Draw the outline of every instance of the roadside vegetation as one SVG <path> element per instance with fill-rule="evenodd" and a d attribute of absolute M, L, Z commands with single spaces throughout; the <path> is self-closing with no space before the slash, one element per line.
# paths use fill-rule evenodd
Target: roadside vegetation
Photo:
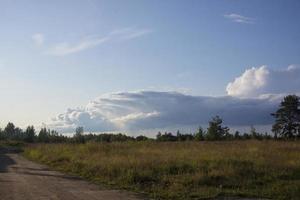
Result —
<path fill-rule="evenodd" d="M 223 120 L 218 115 L 212 118 L 206 130 L 200 127 L 195 133 L 182 133 L 178 130 L 175 134 L 167 132 L 163 133 L 159 132 L 155 138 L 149 138 L 145 136 L 132 137 L 124 134 L 84 134 L 83 127 L 77 127 L 74 136 L 66 137 L 53 130 L 42 128 L 37 134 L 33 126 L 28 126 L 26 130 L 15 127 L 13 123 L 8 123 L 6 127 L 0 131 L 0 141 L 4 142 L 15 141 L 20 144 L 24 142 L 28 144 L 25 148 L 24 155 L 31 160 L 46 164 L 55 169 L 69 173 L 75 174 L 95 182 L 117 188 L 121 188 L 145 193 L 154 199 L 197 199 L 229 196 L 250 197 L 258 197 L 278 199 L 299 199 L 300 193 L 300 107 L 299 96 L 289 95 L 283 99 L 277 111 L 271 114 L 276 119 L 272 129 L 273 134 L 257 132 L 253 126 L 249 133 L 231 132 L 229 128 L 223 125 Z"/>
<path fill-rule="evenodd" d="M 300 195 L 300 141 L 268 141 L 248 140 L 243 141 L 201 142 L 155 142 L 151 141 L 131 142 L 96 143 L 92 142 L 84 144 L 42 144 L 31 146 L 25 149 L 25 156 L 30 159 L 47 165 L 57 170 L 78 175 L 92 181 L 120 188 L 143 192 L 156 199 L 192 199 L 220 197 L 229 196 L 270 198 L 277 199 L 298 199 Z"/>

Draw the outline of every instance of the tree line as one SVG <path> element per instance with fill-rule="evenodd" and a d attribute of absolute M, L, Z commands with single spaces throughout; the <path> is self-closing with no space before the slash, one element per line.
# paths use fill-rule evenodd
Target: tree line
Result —
<path fill-rule="evenodd" d="M 71 138 L 58 133 L 57 131 L 44 128 L 42 128 L 38 133 L 33 126 L 29 126 L 24 130 L 14 125 L 13 123 L 9 122 L 4 129 L 0 129 L 0 140 L 9 140 L 20 141 L 30 143 L 38 142 L 41 143 L 63 143 L 67 142 L 72 143 L 84 143 L 89 141 L 100 142 L 129 141 L 143 141 L 147 140 L 166 141 L 208 141 L 223 140 L 246 139 L 300 139 L 300 98 L 295 95 L 287 95 L 281 102 L 277 111 L 271 114 L 275 119 L 272 129 L 273 134 L 271 135 L 267 133 L 260 133 L 256 131 L 254 127 L 251 127 L 250 133 L 241 133 L 238 131 L 231 133 L 229 128 L 223 125 L 223 121 L 221 117 L 217 116 L 213 117 L 209 122 L 208 127 L 205 131 L 201 126 L 195 133 L 186 133 L 184 134 L 179 131 L 175 134 L 168 132 L 163 133 L 159 132 L 154 139 L 141 135 L 136 137 L 126 135 L 121 133 L 116 134 L 110 133 L 94 134 L 90 133 L 85 135 L 83 127 L 77 127 L 75 133 Z"/>

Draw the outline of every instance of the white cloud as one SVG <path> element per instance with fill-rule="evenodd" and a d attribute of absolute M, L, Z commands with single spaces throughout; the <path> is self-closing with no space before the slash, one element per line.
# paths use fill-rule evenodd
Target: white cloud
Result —
<path fill-rule="evenodd" d="M 226 124 L 234 125 L 269 124 L 273 121 L 270 113 L 274 111 L 281 97 L 271 96 L 249 99 L 242 99 L 228 96 L 220 97 L 192 96 L 176 92 L 139 91 L 141 92 L 134 92 L 114 93 L 101 96 L 92 101 L 82 109 L 70 109 L 66 112 L 57 116 L 48 126 L 63 132 L 72 132 L 76 126 L 84 126 L 86 131 L 95 131 L 140 130 L 170 127 L 177 125 L 183 126 L 194 125 L 207 124 L 211 117 L 215 115 L 219 115 L 223 117 Z"/>
<path fill-rule="evenodd" d="M 224 17 L 233 21 L 233 22 L 240 23 L 252 24 L 255 23 L 255 19 L 253 18 L 248 17 L 244 16 L 234 13 L 229 13 L 231 14 L 225 14 Z"/>
<path fill-rule="evenodd" d="M 241 76 L 237 77 L 234 81 L 229 83 L 226 89 L 228 95 L 239 97 L 257 97 L 261 95 L 268 94 L 296 93 L 300 92 L 300 68 L 294 65 L 282 70 L 273 70 L 268 68 L 267 66 L 255 67 L 246 70 Z"/>
<path fill-rule="evenodd" d="M 139 29 L 132 27 L 125 27 L 127 28 L 123 28 L 117 29 L 115 30 L 110 32 L 109 35 L 116 36 L 117 36 L 122 39 L 134 39 L 134 38 L 142 36 L 153 32 L 153 30 L 149 29 Z"/>
<path fill-rule="evenodd" d="M 121 40 L 128 40 L 143 36 L 152 32 L 151 30 L 146 29 L 125 28 L 121 29 L 115 30 L 109 33 L 105 36 L 101 37 L 90 36 L 83 39 L 80 42 L 73 44 L 66 42 L 59 43 L 50 48 L 46 51 L 46 54 L 57 56 L 62 56 L 79 52 L 84 50 L 93 48 L 110 41 Z"/>
<path fill-rule="evenodd" d="M 85 50 L 91 48 L 95 47 L 106 42 L 111 38 L 108 37 L 104 37 L 102 38 L 84 39 L 78 43 L 73 45 L 66 43 L 67 42 L 57 44 L 53 47 L 48 50 L 47 53 L 48 54 L 58 56 L 62 56 L 74 53 Z"/>
<path fill-rule="evenodd" d="M 40 46 L 42 46 L 44 43 L 44 39 L 45 41 L 44 36 L 44 35 L 40 33 L 35 33 L 37 34 L 32 35 L 32 39 L 35 45 Z"/>
<path fill-rule="evenodd" d="M 132 39 L 137 38 L 150 33 L 154 31 L 150 30 L 144 29 L 146 30 L 141 30 L 129 32 L 128 34 L 121 36 L 121 39 L 129 40 Z"/>
<path fill-rule="evenodd" d="M 273 70 L 265 66 L 247 69 L 243 74 L 227 85 L 227 96 L 216 97 L 206 96 L 194 96 L 178 92 L 139 91 L 135 92 L 127 92 L 111 93 L 103 95 L 88 103 L 84 108 L 70 109 L 54 118 L 48 126 L 62 132 L 73 132 L 76 126 L 84 126 L 86 131 L 126 131 L 149 130 L 179 127 L 194 127 L 208 123 L 212 116 L 219 115 L 224 119 L 225 124 L 235 127 L 243 127 L 252 125 L 265 127 L 273 123 L 273 119 L 270 113 L 274 112 L 285 95 L 293 93 L 300 95 L 300 68 L 294 65 L 282 70 Z"/>

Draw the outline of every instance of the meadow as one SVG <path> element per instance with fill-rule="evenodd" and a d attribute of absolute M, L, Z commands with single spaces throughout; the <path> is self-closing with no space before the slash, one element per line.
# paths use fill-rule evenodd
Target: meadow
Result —
<path fill-rule="evenodd" d="M 203 199 L 219 197 L 255 197 L 277 199 L 299 199 L 300 195 L 300 141 L 280 141 L 268 140 L 264 141 L 252 140 L 246 141 L 194 142 L 160 142 L 152 141 L 130 142 L 95 143 L 91 142 L 84 144 L 33 144 L 26 147 L 24 151 L 24 156 L 30 159 L 47 165 L 56 170 L 78 175 L 88 180 L 114 188 L 119 188 L 139 192 L 155 199 Z"/>

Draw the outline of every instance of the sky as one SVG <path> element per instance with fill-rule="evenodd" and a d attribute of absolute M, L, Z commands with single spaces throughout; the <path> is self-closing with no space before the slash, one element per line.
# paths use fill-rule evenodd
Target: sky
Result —
<path fill-rule="evenodd" d="M 0 0 L 0 93 L 0 124 L 2 128 L 10 120 L 22 128 L 30 124 L 37 126 L 45 125 L 63 132 L 72 132 L 76 126 L 83 126 L 88 131 L 140 130 L 179 126 L 206 124 L 213 114 L 222 115 L 225 123 L 235 126 L 266 125 L 273 123 L 268 113 L 272 112 L 285 94 L 300 92 L 300 22 L 300 2 L 296 0 L 254 0 L 250 1 L 242 0 L 163 0 L 60 0 L 46 1 L 30 0 L 26 1 L 8 0 Z M 247 120 L 238 115 L 242 112 L 250 116 Z M 262 112 L 252 112 L 258 109 Z"/>

